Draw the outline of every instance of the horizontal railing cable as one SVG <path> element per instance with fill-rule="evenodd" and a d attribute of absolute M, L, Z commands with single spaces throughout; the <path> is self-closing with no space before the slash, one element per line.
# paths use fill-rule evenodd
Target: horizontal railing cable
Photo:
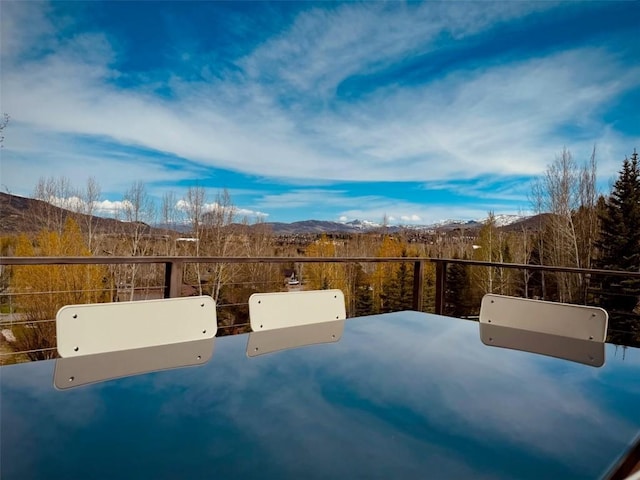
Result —
<path fill-rule="evenodd" d="M 27 350 L 12 352 L 0 352 L 0 356 L 5 356 L 3 357 L 12 356 L 23 355 L 33 353 L 35 353 L 57 351 L 57 347 L 50 347 L 46 348 L 36 349 Z"/>
<path fill-rule="evenodd" d="M 302 256 L 276 257 L 164 256 L 99 256 L 95 257 L 0 257 L 0 265 L 14 267 L 41 265 L 156 265 L 155 271 L 133 279 L 106 284 L 101 288 L 92 288 L 68 290 L 30 291 L 28 287 L 18 292 L 11 285 L 0 294 L 1 298 L 9 299 L 9 318 L 0 317 L 0 326 L 6 327 L 55 322 L 55 319 L 29 320 L 14 310 L 10 299 L 15 299 L 18 306 L 37 296 L 68 295 L 71 300 L 76 295 L 91 302 L 96 297 L 108 301 L 140 300 L 147 298 L 188 296 L 190 291 L 212 294 L 212 285 L 223 285 L 227 291 L 223 292 L 218 304 L 218 309 L 241 309 L 244 313 L 238 314 L 237 321 L 243 321 L 248 303 L 242 300 L 254 291 L 281 291 L 305 289 L 307 279 L 302 274 L 295 284 L 289 284 L 286 276 L 276 280 L 245 281 L 242 277 L 236 282 L 233 274 L 222 280 L 206 272 L 196 277 L 193 266 L 197 265 L 200 272 L 206 271 L 206 265 L 280 265 L 283 269 L 285 265 L 324 264 L 414 264 L 413 275 L 413 310 L 424 311 L 424 296 L 428 294 L 433 301 L 428 308 L 442 315 L 456 303 L 458 299 L 450 299 L 447 287 L 449 266 L 456 264 L 481 269 L 520 270 L 517 274 L 504 272 L 504 279 L 493 278 L 491 290 L 495 293 L 519 291 L 526 285 L 528 290 L 519 292 L 524 296 L 533 296 L 535 283 L 515 279 L 519 277 L 532 278 L 536 272 L 563 273 L 581 276 L 586 282 L 579 301 L 586 302 L 608 293 L 597 290 L 604 277 L 640 278 L 640 272 L 510 263 L 427 257 L 306 257 Z M 435 282 L 425 286 L 426 271 L 424 267 L 428 264 L 435 265 Z M 223 330 L 247 331 L 249 322 L 217 326 Z M 3 356 L 51 351 L 55 348 L 2 353 Z M 467 311 L 469 315 L 477 314 L 479 303 Z M 632 333 L 611 328 L 611 332 L 628 334 Z"/>

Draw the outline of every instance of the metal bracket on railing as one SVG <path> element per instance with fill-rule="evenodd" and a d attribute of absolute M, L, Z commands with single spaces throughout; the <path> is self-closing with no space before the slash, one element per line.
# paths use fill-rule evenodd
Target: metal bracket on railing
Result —
<path fill-rule="evenodd" d="M 447 267 L 447 262 L 443 260 L 435 260 L 436 266 L 436 273 L 435 296 L 435 313 L 440 315 L 444 314 L 445 300 L 446 281 Z"/>
<path fill-rule="evenodd" d="M 180 297 L 183 278 L 183 261 L 172 261 L 165 263 L 165 287 L 164 298 L 173 298 Z"/>

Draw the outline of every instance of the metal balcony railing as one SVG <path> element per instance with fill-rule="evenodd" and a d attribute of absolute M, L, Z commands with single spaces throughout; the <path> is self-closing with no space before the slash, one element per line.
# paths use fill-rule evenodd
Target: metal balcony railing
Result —
<path fill-rule="evenodd" d="M 470 260 L 417 257 L 221 257 L 199 256 L 153 256 L 143 257 L 102 256 L 98 257 L 0 257 L 0 266 L 92 265 L 109 265 L 113 266 L 134 265 L 143 265 L 164 266 L 163 272 L 155 277 L 155 283 L 148 282 L 144 285 L 128 285 L 117 287 L 148 292 L 153 292 L 154 298 L 167 298 L 183 296 L 185 269 L 190 265 L 285 264 L 413 264 L 412 293 L 411 308 L 418 311 L 425 311 L 425 290 L 434 297 L 429 299 L 429 310 L 437 314 L 446 314 L 448 305 L 460 299 L 450 298 L 447 282 L 447 273 L 449 265 L 462 265 L 479 269 L 517 270 L 525 274 L 554 274 L 563 273 L 580 276 L 587 288 L 593 278 L 622 278 L 640 281 L 640 272 L 615 271 L 539 265 L 504 263 Z M 10 289 L 0 292 L 0 296 L 16 297 L 22 295 L 37 295 L 61 293 L 52 291 L 43 292 L 23 291 L 14 291 Z M 432 269 L 431 288 L 425 289 L 425 270 L 429 264 Z M 276 282 L 262 284 L 262 291 L 273 291 L 282 287 Z M 218 308 L 245 305 L 248 298 L 239 303 L 218 304 Z M 235 324 L 221 327 L 230 328 L 247 327 L 247 323 Z M 585 297 L 573 303 L 586 303 L 587 291 L 585 288 Z M 22 324 L 33 324 L 33 320 L 22 320 Z M 0 358 L 10 353 L 0 350 Z M 55 322 L 55 319 L 46 319 L 42 322 Z M 238 286 L 243 282 L 237 282 L 232 284 Z M 640 331 L 640 316 L 637 324 Z"/>

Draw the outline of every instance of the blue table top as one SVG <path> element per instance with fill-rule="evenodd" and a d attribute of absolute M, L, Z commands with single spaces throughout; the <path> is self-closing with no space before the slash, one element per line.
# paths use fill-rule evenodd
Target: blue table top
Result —
<path fill-rule="evenodd" d="M 247 351 L 248 335 L 217 338 L 211 359 L 205 365 L 154 372 L 59 391 L 52 385 L 56 360 L 0 367 L 0 476 L 5 479 L 54 478 L 474 478 L 602 478 L 640 435 L 640 350 L 604 345 L 604 364 L 599 367 L 526 352 L 488 346 L 481 341 L 478 323 L 414 312 L 402 312 L 347 320 L 336 341 L 249 357 Z"/>

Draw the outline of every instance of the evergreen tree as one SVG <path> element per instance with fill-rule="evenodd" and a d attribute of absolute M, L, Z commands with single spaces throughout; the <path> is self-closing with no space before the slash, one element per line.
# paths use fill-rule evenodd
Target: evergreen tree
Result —
<path fill-rule="evenodd" d="M 412 308 L 413 289 L 413 274 L 408 263 L 401 263 L 393 276 L 387 279 L 384 284 L 384 293 L 381 295 L 383 302 L 382 312 L 390 312 L 408 310 Z M 406 258 L 408 255 L 407 250 L 403 248 L 401 256 Z"/>
<path fill-rule="evenodd" d="M 471 280 L 468 266 L 464 264 L 452 263 L 448 265 L 447 274 L 445 296 L 445 314 L 455 317 L 463 317 L 473 314 L 473 303 L 471 284 Z M 453 258 L 458 259 L 457 253 Z M 463 259 L 467 259 L 465 254 Z"/>
<path fill-rule="evenodd" d="M 601 230 L 599 240 L 597 244 L 600 254 L 598 264 L 599 268 L 640 272 L 640 169 L 637 152 L 633 152 L 631 159 L 625 159 L 619 177 L 615 183 L 601 214 Z M 640 297 L 640 281 L 636 279 L 626 279 L 618 277 L 608 277 L 603 280 L 602 291 L 602 305 L 606 308 L 616 311 L 631 312 L 636 308 Z"/>
<path fill-rule="evenodd" d="M 369 315 L 375 313 L 374 309 L 372 288 L 368 285 L 361 285 L 357 287 L 356 295 L 355 316 L 360 316 Z"/>
<path fill-rule="evenodd" d="M 355 307 L 354 316 L 360 316 L 369 315 L 375 313 L 374 309 L 373 294 L 373 289 L 370 284 L 370 280 L 361 265 L 357 263 L 356 268 L 356 275 L 354 288 L 355 290 Z"/>

